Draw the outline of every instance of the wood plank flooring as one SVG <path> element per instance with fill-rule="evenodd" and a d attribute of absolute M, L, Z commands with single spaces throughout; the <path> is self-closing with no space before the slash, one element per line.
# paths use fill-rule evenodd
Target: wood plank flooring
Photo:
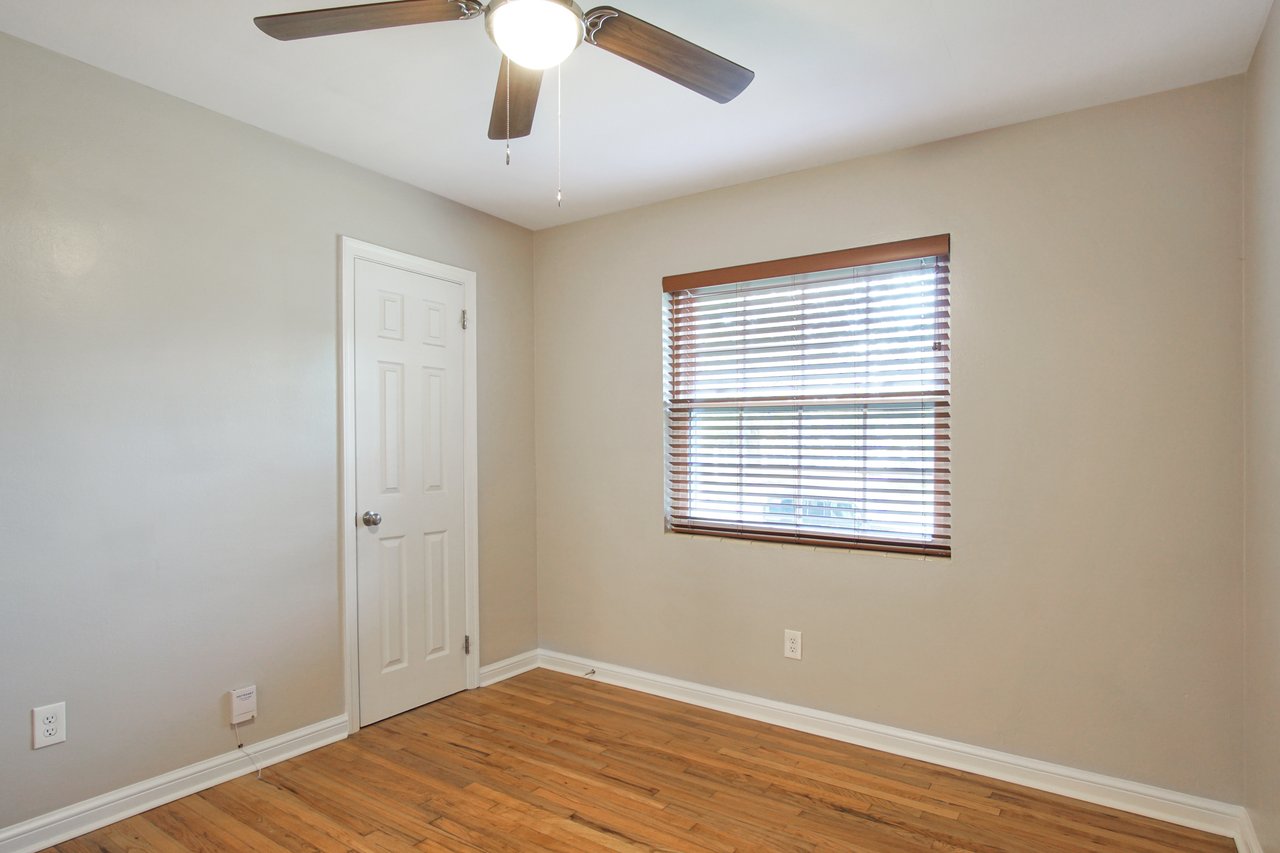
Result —
<path fill-rule="evenodd" d="M 465 692 L 364 729 L 352 738 L 265 769 L 262 781 L 245 776 L 51 848 L 64 853 L 91 851 L 532 851 L 1047 851 L 1234 851 L 1227 839 L 1045 793 L 549 671 L 536 670 L 487 688 Z"/>

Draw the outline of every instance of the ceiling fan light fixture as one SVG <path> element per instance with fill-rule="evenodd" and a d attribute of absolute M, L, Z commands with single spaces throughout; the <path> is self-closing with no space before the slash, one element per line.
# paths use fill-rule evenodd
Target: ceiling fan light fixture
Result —
<path fill-rule="evenodd" d="M 492 0 L 486 11 L 486 24 L 490 36 L 505 56 L 518 65 L 533 70 L 542 70 L 556 66 L 563 62 L 583 40 L 585 30 L 581 10 L 575 3 L 564 0 Z"/>

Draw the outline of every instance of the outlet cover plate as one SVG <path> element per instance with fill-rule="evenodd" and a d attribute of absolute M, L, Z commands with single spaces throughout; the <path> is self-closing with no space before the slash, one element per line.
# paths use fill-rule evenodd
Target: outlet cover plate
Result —
<path fill-rule="evenodd" d="M 66 741 L 66 714 L 65 701 L 54 704 L 38 707 L 32 709 L 32 749 L 38 749 Z"/>
<path fill-rule="evenodd" d="M 802 655 L 802 635 L 800 631 L 786 629 L 784 632 L 784 656 L 793 659 L 801 659 Z"/>

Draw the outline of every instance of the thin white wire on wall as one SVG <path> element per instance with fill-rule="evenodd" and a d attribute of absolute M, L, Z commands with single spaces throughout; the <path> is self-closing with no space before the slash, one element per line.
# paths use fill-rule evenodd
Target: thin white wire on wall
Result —
<path fill-rule="evenodd" d="M 235 722 L 231 724 L 237 745 L 237 748 L 250 760 L 256 771 L 258 780 L 262 780 L 262 771 L 253 755 L 246 750 L 239 734 L 238 726 Z"/>

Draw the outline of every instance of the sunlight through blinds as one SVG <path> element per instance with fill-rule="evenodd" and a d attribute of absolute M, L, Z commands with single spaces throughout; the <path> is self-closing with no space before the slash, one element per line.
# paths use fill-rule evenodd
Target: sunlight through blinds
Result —
<path fill-rule="evenodd" d="M 667 292 L 667 525 L 672 531 L 943 556 L 950 554 L 949 239 L 941 253 Z"/>

